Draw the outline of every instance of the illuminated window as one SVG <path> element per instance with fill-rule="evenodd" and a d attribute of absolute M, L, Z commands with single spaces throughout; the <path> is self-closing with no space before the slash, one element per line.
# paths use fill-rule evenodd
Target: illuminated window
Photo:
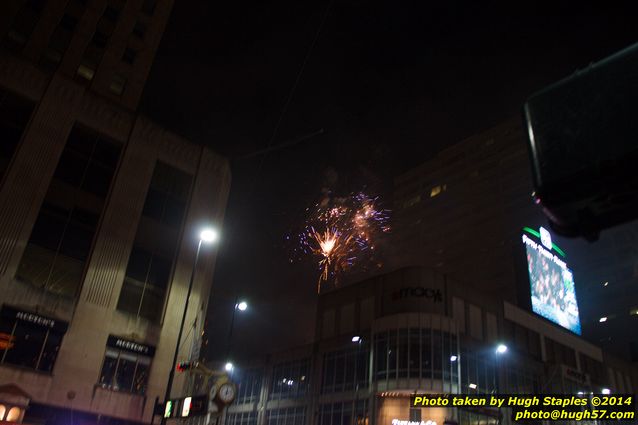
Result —
<path fill-rule="evenodd" d="M 440 194 L 441 192 L 446 190 L 447 186 L 445 185 L 437 185 L 432 188 L 430 192 L 430 197 L 434 197 Z"/>
<path fill-rule="evenodd" d="M 0 335 L 4 341 L 0 355 L 0 363 L 14 365 L 24 368 L 38 370 L 44 372 L 52 372 L 62 340 L 67 328 L 67 323 L 33 313 L 16 309 L 3 304 L 0 316 Z"/>
<path fill-rule="evenodd" d="M 149 357 L 137 355 L 135 354 L 108 348 L 106 352 L 100 376 L 100 380 L 99 384 L 104 387 L 117 391 L 129 392 L 139 394 L 145 394 L 146 390 L 151 360 Z"/>
<path fill-rule="evenodd" d="M 303 397 L 308 391 L 309 359 L 302 359 L 278 364 L 274 366 L 273 373 L 273 379 L 269 399 L 288 399 Z"/>
<path fill-rule="evenodd" d="M 95 68 L 91 66 L 91 65 L 87 63 L 82 63 L 84 64 L 80 64 L 77 70 L 77 75 L 82 78 L 90 82 L 93 78 L 95 73 Z"/>
<path fill-rule="evenodd" d="M 15 422 L 19 421 L 21 417 L 22 411 L 23 410 L 18 407 L 12 407 L 7 414 L 6 419 L 4 419 L 8 422 Z"/>

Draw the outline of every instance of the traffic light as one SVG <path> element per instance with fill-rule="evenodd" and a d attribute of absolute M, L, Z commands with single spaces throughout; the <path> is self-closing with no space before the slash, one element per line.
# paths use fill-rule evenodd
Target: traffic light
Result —
<path fill-rule="evenodd" d="M 181 362 L 176 365 L 176 371 L 179 372 L 184 372 L 196 368 L 197 364 L 197 362 Z"/>
<path fill-rule="evenodd" d="M 165 404 L 164 414 L 164 418 L 171 418 L 173 415 L 173 411 L 174 403 L 172 400 L 168 400 Z"/>
<path fill-rule="evenodd" d="M 165 419 L 174 418 L 183 418 L 204 415 L 208 413 L 208 395 L 202 395 L 198 396 L 191 396 L 175 399 L 167 400 L 163 405 L 163 415 Z"/>

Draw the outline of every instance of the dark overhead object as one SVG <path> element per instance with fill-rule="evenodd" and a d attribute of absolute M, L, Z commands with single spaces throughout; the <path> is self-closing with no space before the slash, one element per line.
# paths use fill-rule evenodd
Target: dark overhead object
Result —
<path fill-rule="evenodd" d="M 561 235 L 596 240 L 601 230 L 638 218 L 638 43 L 534 94 L 526 102 L 523 109 L 532 169 L 535 201 L 540 204 L 554 231 Z"/>

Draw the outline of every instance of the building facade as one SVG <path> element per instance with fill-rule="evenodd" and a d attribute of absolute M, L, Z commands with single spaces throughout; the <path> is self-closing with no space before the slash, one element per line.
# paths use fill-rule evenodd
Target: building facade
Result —
<path fill-rule="evenodd" d="M 16 385 L 32 397 L 23 421 L 38 424 L 149 423 L 156 398 L 163 399 L 180 325 L 200 231 L 203 225 L 221 226 L 230 184 L 228 161 L 211 151 L 169 132 L 136 112 L 139 98 L 173 2 L 169 1 L 70 0 L 66 1 L 21 0 L 0 5 L 0 131 L 2 138 L 0 157 L 0 385 Z M 216 247 L 203 246 L 199 261 L 177 360 L 197 359 L 215 262 Z M 177 375 L 172 396 L 181 394 L 185 378 Z"/>
<path fill-rule="evenodd" d="M 224 425 L 302 425 L 392 425 L 395 420 L 443 425 L 448 420 L 464 425 L 510 423 L 508 411 L 486 408 L 479 409 L 411 408 L 409 398 L 415 392 L 437 394 L 445 393 L 462 394 L 599 393 L 605 389 L 615 393 L 635 393 L 638 375 L 633 365 L 610 355 L 584 339 L 503 299 L 492 296 L 426 268 L 409 267 L 322 294 L 318 306 L 315 344 L 271 356 L 262 363 L 236 369 L 236 378 L 239 383 L 238 398 L 225 414 Z M 496 349 L 502 343 L 508 348 L 504 353 L 498 353 Z"/>
<path fill-rule="evenodd" d="M 394 267 L 417 265 L 433 268 L 482 291 L 490 292 L 522 307 L 529 303 L 529 281 L 524 249 L 520 242 L 522 229 L 526 227 L 537 229 L 548 224 L 539 207 L 533 203 L 531 195 L 533 190 L 530 164 L 522 120 L 515 118 L 460 142 L 444 150 L 427 162 L 395 178 L 392 245 L 394 256 L 389 263 Z M 553 237 L 566 254 L 566 262 L 573 271 L 583 334 L 589 340 L 627 359 L 638 360 L 638 252 L 635 247 L 638 240 L 638 224 L 634 222 L 602 232 L 599 242 L 591 243 L 582 240 Z"/>

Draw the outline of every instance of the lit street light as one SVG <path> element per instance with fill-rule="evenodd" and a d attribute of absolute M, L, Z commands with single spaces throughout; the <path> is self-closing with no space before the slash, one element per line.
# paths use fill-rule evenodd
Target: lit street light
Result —
<path fill-rule="evenodd" d="M 226 358 L 228 361 L 230 355 L 232 339 L 233 332 L 235 319 L 235 315 L 236 311 L 245 312 L 248 308 L 248 304 L 245 300 L 240 301 L 238 296 L 236 298 L 234 304 L 229 331 L 227 343 L 227 347 Z M 228 362 L 227 365 L 231 363 L 231 368 L 233 363 Z"/>
<path fill-rule="evenodd" d="M 232 363 L 233 362 L 227 362 L 224 367 L 224 368 L 227 372 L 231 372 L 232 371 L 234 367 Z"/>
<path fill-rule="evenodd" d="M 219 236 L 218 232 L 212 228 L 204 228 L 200 233 L 195 257 L 192 269 L 184 307 L 175 348 L 175 350 L 170 370 L 164 398 L 165 403 L 170 399 L 172 387 L 178 354 L 187 313 L 188 305 L 193 285 L 198 262 L 201 249 L 202 243 L 209 244 L 218 240 Z M 161 421 L 162 425 L 166 423 L 166 419 L 163 415 Z"/>
<path fill-rule="evenodd" d="M 501 369 L 502 367 L 500 359 L 508 350 L 507 345 L 500 343 L 502 344 L 498 344 L 495 350 L 496 362 L 496 366 L 494 388 L 497 394 L 500 392 L 500 387 Z M 500 413 L 500 406 L 499 408 L 499 415 Z"/>

